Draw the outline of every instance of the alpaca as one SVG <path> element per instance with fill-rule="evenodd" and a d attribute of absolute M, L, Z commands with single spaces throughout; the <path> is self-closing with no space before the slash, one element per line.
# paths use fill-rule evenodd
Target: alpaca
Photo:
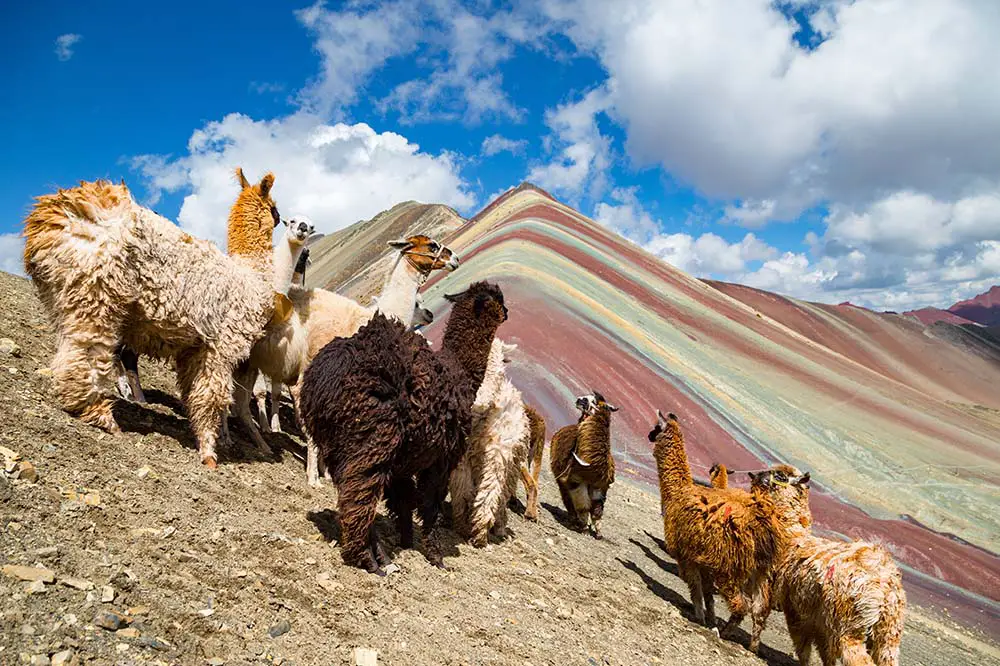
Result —
<path fill-rule="evenodd" d="M 526 504 L 524 514 L 525 519 L 533 522 L 537 522 L 539 505 L 538 492 L 538 485 L 545 443 L 546 427 L 544 419 L 536 409 L 525 403 L 524 408 L 529 424 L 529 446 L 525 464 L 521 465 L 519 470 L 526 493 Z"/>
<path fill-rule="evenodd" d="M 840 659 L 845 666 L 898 666 L 900 645 L 904 622 L 906 598 L 899 569 L 888 551 L 880 545 L 860 541 L 846 542 L 821 538 L 811 534 L 811 513 L 809 509 L 809 473 L 802 474 L 793 467 L 783 465 L 751 476 L 751 486 L 760 488 L 773 496 L 783 526 L 791 537 L 789 547 L 779 562 L 773 577 L 773 606 L 782 608 L 800 665 L 808 664 L 813 644 L 818 649 L 824 666 Z M 765 607 L 761 612 L 765 617 L 769 609 Z"/>
<path fill-rule="evenodd" d="M 209 467 L 216 467 L 216 444 L 222 417 L 231 397 L 233 368 L 247 355 L 274 311 L 271 237 L 280 217 L 271 195 L 274 176 L 268 172 L 257 185 L 251 185 L 237 168 L 241 190 L 230 212 L 228 235 L 229 257 L 208 241 L 195 239 L 167 220 L 136 204 L 127 187 L 100 180 L 39 197 L 25 222 L 25 268 L 57 329 L 58 348 L 52 363 L 53 389 L 64 409 L 85 422 L 116 433 L 119 429 L 112 413 L 113 398 L 109 393 L 114 373 L 114 350 L 123 341 L 139 354 L 175 359 L 181 395 L 198 442 L 200 459 Z"/>
<path fill-rule="evenodd" d="M 600 527 L 607 492 L 615 477 L 615 467 L 610 445 L 610 427 L 611 413 L 619 409 L 607 402 L 599 392 L 593 391 L 591 395 L 578 397 L 575 405 L 583 412 L 577 424 L 566 426 L 555 433 L 550 443 L 550 467 L 555 477 L 570 521 L 580 530 L 586 529 L 589 521 L 592 534 L 597 540 L 602 538 Z"/>
<path fill-rule="evenodd" d="M 697 621 L 715 629 L 713 585 L 725 600 L 732 614 L 721 634 L 727 634 L 737 627 L 748 612 L 769 605 L 767 581 L 783 550 L 786 538 L 777 516 L 774 503 L 769 494 L 758 489 L 751 493 L 695 485 L 689 467 L 680 425 L 674 413 L 666 417 L 657 409 L 657 423 L 647 437 L 653 443 L 661 493 L 665 546 L 668 553 L 677 560 L 680 577 L 688 584 Z M 760 614 L 754 611 L 750 650 L 757 653 L 763 624 Z"/>
<path fill-rule="evenodd" d="M 450 474 L 465 453 L 473 419 L 472 406 L 485 374 L 488 356 L 497 329 L 508 317 L 501 290 L 494 284 L 479 281 L 460 294 L 444 296 L 453 304 L 440 351 L 431 351 L 422 336 L 406 330 L 401 322 L 377 313 L 353 337 L 330 340 L 305 371 L 298 403 L 303 427 L 316 444 L 338 488 L 341 531 L 341 554 L 344 562 L 384 576 L 385 559 L 373 523 L 379 501 L 384 497 L 389 511 L 395 516 L 403 548 L 413 546 L 413 510 L 418 506 L 423 525 L 426 558 L 437 567 L 444 567 L 437 543 L 436 522 L 447 491 Z"/>
<path fill-rule="evenodd" d="M 714 463 L 709 470 L 710 485 L 715 488 L 720 489 L 726 489 L 729 487 L 728 482 L 728 470 L 725 465 L 718 463 Z"/>
<path fill-rule="evenodd" d="M 473 420 L 468 449 L 458 466 L 451 474 L 450 489 L 455 523 L 474 547 L 485 547 L 490 532 L 501 538 L 505 535 L 507 500 L 516 492 L 519 470 L 526 459 L 531 431 L 521 394 L 506 377 L 504 367 L 509 361 L 508 355 L 517 347 L 495 338 L 488 359 L 486 373 L 473 404 Z"/>

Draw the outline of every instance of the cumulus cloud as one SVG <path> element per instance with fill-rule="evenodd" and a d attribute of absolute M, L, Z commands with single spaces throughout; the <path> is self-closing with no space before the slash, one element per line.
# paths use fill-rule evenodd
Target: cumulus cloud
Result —
<path fill-rule="evenodd" d="M 563 104 L 546 112 L 545 122 L 555 137 L 549 141 L 557 151 L 552 162 L 533 166 L 528 175 L 528 180 L 548 190 L 567 196 L 572 201 L 576 201 L 584 192 L 597 199 L 603 192 L 607 182 L 607 170 L 611 163 L 611 152 L 610 139 L 601 133 L 598 123 L 598 116 L 606 111 L 610 103 L 610 94 L 606 88 L 602 87 L 590 91 L 577 101 Z"/>
<path fill-rule="evenodd" d="M 17 275 L 24 275 L 23 264 L 24 239 L 20 234 L 12 233 L 0 234 L 0 270 Z"/>
<path fill-rule="evenodd" d="M 494 134 L 485 138 L 482 143 L 481 150 L 482 154 L 488 156 L 492 156 L 502 152 L 509 152 L 516 155 L 524 152 L 528 144 L 527 140 L 515 140 L 504 137 L 498 134 Z"/>
<path fill-rule="evenodd" d="M 162 192 L 191 191 L 184 198 L 178 219 L 180 226 L 194 234 L 224 245 L 227 215 L 237 192 L 233 174 L 234 168 L 241 165 L 249 178 L 258 179 L 269 169 L 276 174 L 274 195 L 281 212 L 298 211 L 308 215 L 322 232 L 329 233 L 409 199 L 448 204 L 460 210 L 469 210 L 476 200 L 468 191 L 452 155 L 444 153 L 436 155 L 421 152 L 418 145 L 393 132 L 378 133 L 366 124 L 327 124 L 301 114 L 269 121 L 259 121 L 240 114 L 232 114 L 195 131 L 188 142 L 188 154 L 176 159 L 155 155 L 138 156 L 132 165 L 144 176 L 154 202 Z"/>
<path fill-rule="evenodd" d="M 60 61 L 68 61 L 74 56 L 74 46 L 82 39 L 82 35 L 70 33 L 61 35 L 55 39 L 55 53 Z"/>

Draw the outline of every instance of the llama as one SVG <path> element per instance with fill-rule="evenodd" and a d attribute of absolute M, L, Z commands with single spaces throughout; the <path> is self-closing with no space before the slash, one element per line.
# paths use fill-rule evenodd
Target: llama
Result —
<path fill-rule="evenodd" d="M 201 461 L 213 469 L 217 463 L 216 444 L 222 418 L 230 399 L 234 366 L 247 355 L 274 311 L 271 237 L 280 217 L 271 195 L 274 176 L 268 172 L 257 185 L 251 185 L 237 168 L 241 190 L 231 210 L 228 231 L 229 257 L 210 242 L 193 238 L 177 226 L 135 202 L 126 186 L 100 180 L 39 197 L 25 221 L 24 266 L 57 329 L 58 348 L 52 363 L 54 393 L 64 409 L 89 424 L 117 433 L 110 392 L 114 370 L 114 351 L 122 341 L 138 353 L 176 360 L 179 389 L 198 442 Z"/>
<path fill-rule="evenodd" d="M 793 467 L 783 465 L 751 476 L 751 486 L 772 494 L 783 526 L 790 536 L 789 547 L 779 562 L 773 577 L 773 606 L 782 608 L 800 665 L 808 664 L 813 645 L 818 649 L 824 666 L 841 660 L 845 666 L 898 666 L 900 645 L 904 622 L 906 598 L 899 569 L 888 551 L 880 545 L 859 541 L 847 542 L 830 540 L 811 534 L 811 513 L 809 509 L 809 473 L 802 474 Z M 765 619 L 769 608 L 762 610 Z"/>
<path fill-rule="evenodd" d="M 534 407 L 525 404 L 524 408 L 529 424 L 529 446 L 525 464 L 521 465 L 519 470 L 526 493 L 526 502 L 524 514 L 525 519 L 533 522 L 537 522 L 539 505 L 538 492 L 538 485 L 545 443 L 546 427 L 544 419 Z"/>
<path fill-rule="evenodd" d="M 550 443 L 550 467 L 556 480 L 570 521 L 578 531 L 586 529 L 589 521 L 592 535 L 597 539 L 603 539 L 600 528 L 607 492 L 615 477 L 615 467 L 610 445 L 610 429 L 611 413 L 619 409 L 607 402 L 599 392 L 594 391 L 589 395 L 578 397 L 575 405 L 583 412 L 578 423 L 563 427 L 555 433 Z"/>
<path fill-rule="evenodd" d="M 383 575 L 386 560 L 373 525 L 379 501 L 383 498 L 396 520 L 402 548 L 413 546 L 413 510 L 418 507 L 424 530 L 425 557 L 435 566 L 444 567 L 437 543 L 436 524 L 447 491 L 450 474 L 465 453 L 472 424 L 472 405 L 486 372 L 487 361 L 497 328 L 508 318 L 502 292 L 495 284 L 476 282 L 460 293 L 444 297 L 454 304 L 439 352 L 431 350 L 422 336 L 406 330 L 401 322 L 378 313 L 352 337 L 330 340 L 305 371 L 298 403 L 303 427 L 316 444 L 338 488 L 341 531 L 341 553 L 344 563 Z"/>
<path fill-rule="evenodd" d="M 526 458 L 531 434 L 530 426 L 520 391 L 506 377 L 504 367 L 516 346 L 495 338 L 490 351 L 485 376 L 473 404 L 472 428 L 467 452 L 451 475 L 450 486 L 453 514 L 457 526 L 475 548 L 485 547 L 490 533 L 502 538 L 505 534 L 507 501 L 516 491 L 519 472 Z"/>
<path fill-rule="evenodd" d="M 647 437 L 653 442 L 661 493 L 665 548 L 677 561 L 680 577 L 688 584 L 697 621 L 715 629 L 713 585 L 725 600 L 732 614 L 722 631 L 725 636 L 738 626 L 748 612 L 754 611 L 750 650 L 756 654 L 763 626 L 761 614 L 756 611 L 769 605 L 767 581 L 782 552 L 786 539 L 777 516 L 774 503 L 769 494 L 758 489 L 751 493 L 695 485 L 689 467 L 680 425 L 674 413 L 666 417 L 657 409 L 657 423 Z"/>
<path fill-rule="evenodd" d="M 710 485 L 715 488 L 720 489 L 726 489 L 729 487 L 728 482 L 728 470 L 725 465 L 718 463 L 714 463 L 709 470 Z"/>

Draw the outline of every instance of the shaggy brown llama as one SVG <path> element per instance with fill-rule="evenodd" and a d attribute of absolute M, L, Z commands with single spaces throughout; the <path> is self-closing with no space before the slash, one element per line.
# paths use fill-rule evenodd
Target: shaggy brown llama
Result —
<path fill-rule="evenodd" d="M 719 489 L 728 489 L 728 470 L 725 465 L 718 463 L 714 463 L 709 470 L 709 477 L 711 487 Z"/>
<path fill-rule="evenodd" d="M 759 606 L 767 607 L 768 579 L 783 549 L 786 537 L 775 512 L 774 502 L 769 493 L 758 490 L 753 493 L 694 485 L 686 454 L 682 430 L 675 414 L 665 416 L 657 409 L 657 422 L 647 438 L 653 442 L 659 477 L 666 549 L 677 560 L 680 576 L 689 586 L 696 619 L 710 627 L 715 628 L 713 585 L 725 600 L 732 614 L 722 631 L 726 635 L 738 626 L 747 613 Z M 763 626 L 759 613 L 754 613 L 750 650 L 757 652 Z"/>
<path fill-rule="evenodd" d="M 52 363 L 54 392 L 64 409 L 85 422 L 115 433 L 119 429 L 112 413 L 116 347 L 123 341 L 137 353 L 176 360 L 179 389 L 198 442 L 201 460 L 210 467 L 217 465 L 215 448 L 223 415 L 231 399 L 233 369 L 247 354 L 272 315 L 276 301 L 272 285 L 272 230 L 280 220 L 271 192 L 275 177 L 269 173 L 253 186 L 237 168 L 241 190 L 230 212 L 228 235 L 229 257 L 210 242 L 194 238 L 169 221 L 136 203 L 126 187 L 101 180 L 39 197 L 25 221 L 24 267 L 57 328 L 57 350 Z"/>
<path fill-rule="evenodd" d="M 444 296 L 454 304 L 438 353 L 429 348 L 425 338 L 379 312 L 352 337 L 332 339 L 319 353 L 305 371 L 300 394 L 300 413 L 305 431 L 313 439 L 339 491 L 342 557 L 345 563 L 384 575 L 386 559 L 373 526 L 377 507 L 384 495 L 389 511 L 395 516 L 402 547 L 413 546 L 413 511 L 417 507 L 423 524 L 426 557 L 432 564 L 443 567 L 435 531 L 442 504 L 447 493 L 449 476 L 467 450 L 472 418 L 472 406 L 486 370 L 487 360 L 496 330 L 508 318 L 502 292 L 494 283 L 478 282 L 459 294 Z"/>
<path fill-rule="evenodd" d="M 537 521 L 538 517 L 539 501 L 538 496 L 539 480 L 545 444 L 546 426 L 544 419 L 535 408 L 525 403 L 524 407 L 529 423 L 529 445 L 526 463 L 520 466 L 521 479 L 526 491 L 526 503 L 524 518 L 531 521 Z"/>
<path fill-rule="evenodd" d="M 891 555 L 883 546 L 862 541 L 842 542 L 811 535 L 811 513 L 809 509 L 809 473 L 802 474 L 795 468 L 783 465 L 751 476 L 751 485 L 772 494 L 780 518 L 790 537 L 790 545 L 779 562 L 773 578 L 773 605 L 782 609 L 800 664 L 807 665 L 814 644 L 825 666 L 834 664 L 839 658 L 845 666 L 898 666 L 906 603 L 901 574 Z"/>
<path fill-rule="evenodd" d="M 602 539 L 600 525 L 608 490 L 615 478 L 615 465 L 611 449 L 610 434 L 611 413 L 619 408 L 607 402 L 599 392 L 594 391 L 589 395 L 577 397 L 576 407 L 581 410 L 581 419 L 576 423 L 562 428 L 555 433 L 550 443 L 550 466 L 559 488 L 561 497 L 571 523 L 578 530 L 586 530 L 589 521 L 592 534 L 596 539 Z"/>

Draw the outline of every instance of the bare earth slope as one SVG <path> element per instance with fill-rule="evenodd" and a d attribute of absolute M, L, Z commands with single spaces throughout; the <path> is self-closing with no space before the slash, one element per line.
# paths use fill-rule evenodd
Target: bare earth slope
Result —
<path fill-rule="evenodd" d="M 32 594 L 19 578 L 0 574 L 0 664 L 16 664 L 69 651 L 78 664 L 354 664 L 354 648 L 377 649 L 380 664 L 407 666 L 429 664 L 612 664 L 616 666 L 647 664 L 792 664 L 782 618 L 773 615 L 761 660 L 691 624 L 687 595 L 652 535 L 659 534 L 658 499 L 642 487 L 622 479 L 611 488 L 603 543 L 562 528 L 550 477 L 544 477 L 540 523 L 511 519 L 512 538 L 481 551 L 453 543 L 447 557 L 450 573 L 432 568 L 417 551 L 396 553 L 401 572 L 382 579 L 342 566 L 336 545 L 335 496 L 329 486 L 313 491 L 305 484 L 301 459 L 286 452 L 270 460 L 248 459 L 226 451 L 216 473 L 198 466 L 187 424 L 176 401 L 172 371 L 161 365 L 142 365 L 150 407 L 121 404 L 117 412 L 125 433 L 113 437 L 75 421 L 53 405 L 45 370 L 53 350 L 51 330 L 27 281 L 0 273 L 0 338 L 11 338 L 21 349 L 15 356 L 0 351 L 0 444 L 34 465 L 38 480 L 16 479 L 0 470 L 0 563 L 48 569 L 54 580 Z M 932 611 L 914 608 L 903 640 L 903 664 L 998 664 L 1000 653 L 990 639 L 958 627 Z M 379 529 L 392 538 L 392 526 L 381 519 Z M 286 448 L 298 452 L 298 442 L 286 437 Z"/>

